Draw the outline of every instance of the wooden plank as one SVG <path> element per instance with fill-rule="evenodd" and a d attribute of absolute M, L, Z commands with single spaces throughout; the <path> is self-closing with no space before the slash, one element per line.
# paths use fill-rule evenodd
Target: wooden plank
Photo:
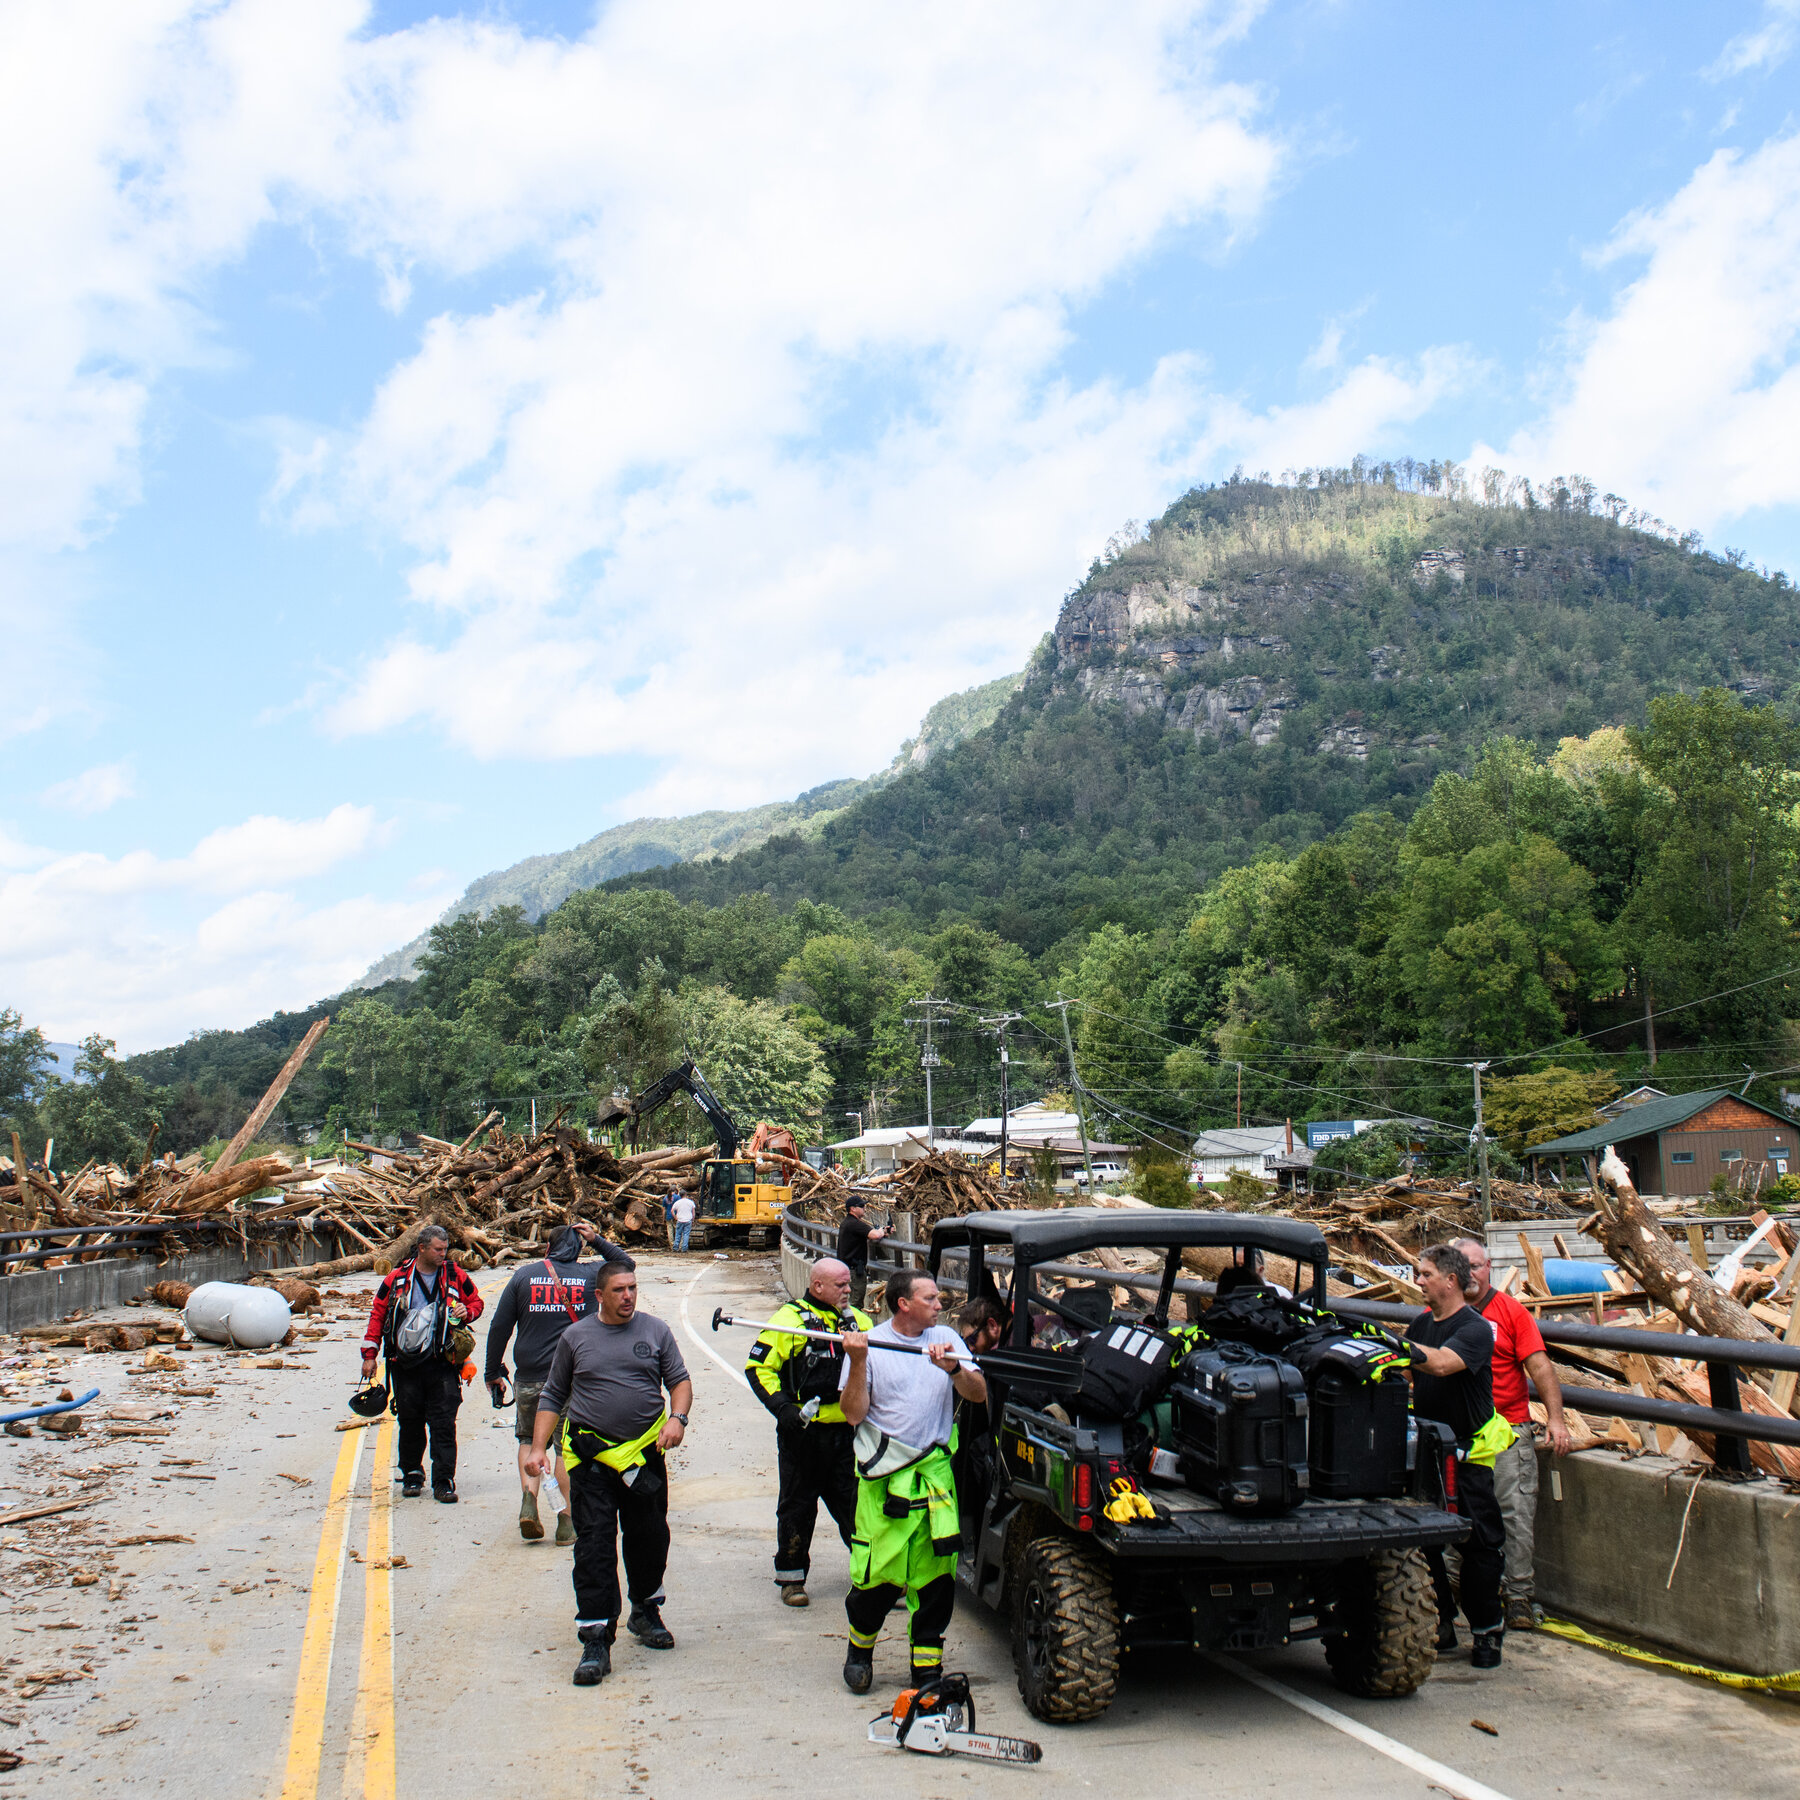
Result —
<path fill-rule="evenodd" d="M 1558 1232 L 1553 1234 L 1553 1241 L 1559 1257 L 1565 1260 L 1572 1260 L 1571 1252 L 1562 1234 Z"/>
<path fill-rule="evenodd" d="M 1800 1379 L 1800 1371 L 1784 1370 L 1776 1373 L 1770 1387 L 1770 1398 L 1773 1404 L 1783 1412 L 1792 1413 L 1794 1406 L 1796 1384 Z M 1789 1345 L 1800 1344 L 1800 1299 L 1791 1306 L 1787 1325 L 1782 1340 Z"/>
<path fill-rule="evenodd" d="M 1690 1256 L 1698 1268 L 1706 1269 L 1709 1265 L 1705 1227 L 1697 1223 L 1690 1223 L 1685 1227 Z"/>
<path fill-rule="evenodd" d="M 1544 1269 L 1544 1260 L 1541 1253 L 1522 1230 L 1517 1236 L 1528 1270 L 1528 1291 L 1548 1297 L 1550 1293 Z"/>
<path fill-rule="evenodd" d="M 1499 1280 L 1493 1283 L 1497 1290 L 1510 1295 L 1517 1284 L 1520 1277 L 1520 1269 L 1515 1265 L 1507 1268 L 1502 1274 Z"/>
<path fill-rule="evenodd" d="M 313 1025 L 287 1061 L 246 1121 L 209 1172 L 217 1175 L 229 1169 L 267 1121 L 311 1052 L 325 1032 L 330 1022 L 328 1016 Z"/>
<path fill-rule="evenodd" d="M 0 1515 L 0 1527 L 7 1526 L 57 1514 L 96 1503 L 97 1496 L 60 1501 L 14 1510 Z"/>

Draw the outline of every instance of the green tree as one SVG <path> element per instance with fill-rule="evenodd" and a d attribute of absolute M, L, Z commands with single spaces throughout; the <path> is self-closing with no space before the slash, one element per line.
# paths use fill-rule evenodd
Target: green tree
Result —
<path fill-rule="evenodd" d="M 127 1166 L 144 1158 L 151 1128 L 160 1121 L 157 1098 L 149 1086 L 115 1059 L 115 1041 L 92 1034 L 83 1041 L 74 1080 L 49 1079 L 38 1106 L 38 1127 L 56 1142 L 56 1166 L 73 1170 L 90 1160 Z"/>
<path fill-rule="evenodd" d="M 1618 1085 L 1603 1072 L 1578 1070 L 1555 1064 L 1541 1070 L 1513 1077 L 1495 1077 L 1485 1085 L 1484 1121 L 1515 1159 L 1532 1146 L 1602 1123 L 1598 1107 L 1618 1094 Z"/>
<path fill-rule="evenodd" d="M 45 1072 L 55 1064 L 41 1030 L 26 1027 L 19 1011 L 0 1008 L 0 1120 L 9 1122 L 9 1128 L 24 1131 L 27 1118 L 42 1092 Z"/>
<path fill-rule="evenodd" d="M 682 989 L 677 1001 L 687 1043 L 713 1089 L 746 1134 L 761 1120 L 788 1127 L 803 1141 L 818 1136 L 832 1080 L 818 1046 L 770 1000 L 744 1001 L 725 988 L 693 986 Z"/>
<path fill-rule="evenodd" d="M 1795 820 L 1795 765 L 1800 759 L 1800 729 L 1769 706 L 1747 707 L 1725 689 L 1709 688 L 1696 695 L 1668 694 L 1650 702 L 1648 727 L 1628 733 L 1633 755 L 1657 791 L 1643 819 L 1647 853 L 1623 918 L 1627 937 L 1654 982 L 1659 1007 L 1759 983 L 1688 1013 L 1679 1029 L 1741 1035 L 1793 1015 L 1800 986 L 1764 978 L 1798 960 L 1789 903 L 1800 836 Z"/>

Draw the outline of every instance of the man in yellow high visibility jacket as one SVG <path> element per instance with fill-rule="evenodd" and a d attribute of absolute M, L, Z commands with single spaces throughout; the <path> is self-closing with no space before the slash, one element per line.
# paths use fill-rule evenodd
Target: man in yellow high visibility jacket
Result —
<path fill-rule="evenodd" d="M 806 1588 L 818 1505 L 822 1499 L 847 1548 L 851 1545 L 856 1503 L 856 1478 L 850 1428 L 839 1400 L 842 1346 L 792 1335 L 801 1330 L 866 1333 L 872 1326 L 869 1317 L 849 1304 L 852 1271 L 842 1262 L 826 1256 L 815 1263 L 806 1294 L 780 1308 L 751 1348 L 745 1367 L 752 1391 L 776 1421 L 779 1482 L 774 1578 L 784 1604 L 799 1607 L 809 1604 Z"/>

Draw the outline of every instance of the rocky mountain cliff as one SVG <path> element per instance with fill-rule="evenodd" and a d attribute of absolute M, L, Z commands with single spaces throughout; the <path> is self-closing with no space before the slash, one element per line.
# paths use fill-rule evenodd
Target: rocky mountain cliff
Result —
<path fill-rule="evenodd" d="M 1066 596 L 1053 632 L 991 729 L 863 796 L 811 833 L 780 833 L 721 867 L 689 862 L 629 878 L 713 903 L 759 888 L 786 902 L 805 896 L 863 914 L 896 910 L 924 925 L 946 913 L 974 918 L 1034 951 L 1110 918 L 1137 923 L 1267 843 L 1295 850 L 1372 805 L 1408 814 L 1440 769 L 1464 761 L 1482 741 L 1506 732 L 1542 745 L 1641 719 L 1654 692 L 1722 685 L 1748 698 L 1786 700 L 1800 675 L 1800 619 L 1790 584 L 1596 506 L 1585 484 L 1560 485 L 1524 504 L 1485 504 L 1337 472 L 1302 486 L 1239 480 L 1191 492 Z"/>

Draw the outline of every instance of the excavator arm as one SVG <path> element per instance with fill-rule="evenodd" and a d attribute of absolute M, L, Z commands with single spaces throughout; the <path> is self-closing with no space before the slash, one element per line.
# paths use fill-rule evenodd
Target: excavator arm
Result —
<path fill-rule="evenodd" d="M 737 1154 L 741 1137 L 736 1123 L 707 1083 L 693 1060 L 689 1059 L 651 1084 L 631 1102 L 629 1132 L 631 1143 L 635 1149 L 640 1122 L 680 1092 L 688 1092 L 706 1117 L 715 1135 L 719 1157 L 729 1160 Z"/>

